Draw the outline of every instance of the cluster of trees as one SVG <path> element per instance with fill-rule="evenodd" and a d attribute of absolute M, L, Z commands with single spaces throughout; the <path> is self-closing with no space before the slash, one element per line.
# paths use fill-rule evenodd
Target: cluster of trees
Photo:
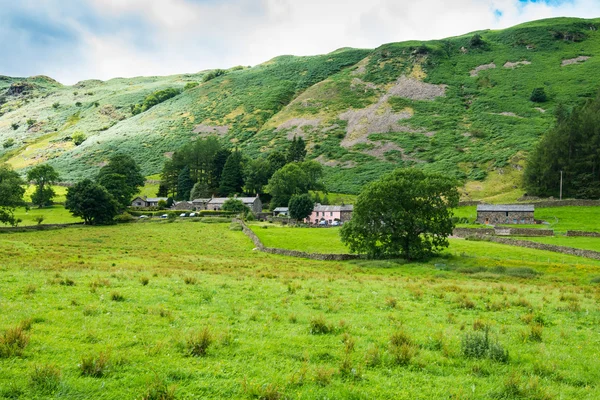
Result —
<path fill-rule="evenodd" d="M 553 129 L 546 133 L 530 155 L 524 174 L 525 187 L 529 195 L 559 197 L 560 191 L 561 170 L 563 179 L 563 196 L 568 197 L 591 199 L 600 198 L 600 93 L 596 98 L 570 111 L 563 106 L 559 105 L 556 111 L 556 123 Z"/>
<path fill-rule="evenodd" d="M 14 226 L 20 222 L 14 215 L 14 211 L 16 207 L 26 206 L 23 197 L 25 192 L 24 185 L 27 183 L 20 177 L 18 173 L 14 172 L 11 167 L 6 164 L 2 164 L 0 167 L 0 223 L 6 224 L 10 224 Z"/>
<path fill-rule="evenodd" d="M 295 137 L 290 143 L 286 152 L 274 151 L 263 157 L 249 158 L 236 149 L 231 151 L 223 147 L 215 137 L 207 137 L 191 142 L 174 153 L 171 159 L 165 162 L 161 175 L 161 181 L 158 196 L 172 197 L 178 200 L 191 200 L 199 198 L 206 198 L 216 195 L 225 197 L 245 193 L 251 195 L 264 194 L 267 190 L 272 197 L 271 207 L 287 206 L 292 196 L 306 193 L 310 190 L 323 190 L 322 182 L 323 170 L 319 163 L 312 161 L 305 161 L 306 147 L 304 139 Z"/>
<path fill-rule="evenodd" d="M 129 155 L 117 154 L 111 158 L 107 165 L 101 168 L 95 180 L 86 179 L 77 183 L 67 191 L 65 207 L 72 214 L 83 219 L 85 223 L 90 225 L 111 223 L 115 217 L 129 206 L 133 197 L 144 184 L 145 180 L 136 162 Z"/>

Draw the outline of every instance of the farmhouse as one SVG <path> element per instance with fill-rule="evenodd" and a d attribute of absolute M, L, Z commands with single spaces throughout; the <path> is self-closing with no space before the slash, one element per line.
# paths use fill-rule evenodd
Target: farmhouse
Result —
<path fill-rule="evenodd" d="M 476 222 L 483 224 L 489 224 L 493 225 L 500 224 L 535 224 L 534 213 L 535 205 L 477 205 L 477 218 Z"/>
<path fill-rule="evenodd" d="M 287 207 L 278 207 L 273 210 L 273 216 L 276 217 L 284 217 L 289 216 L 289 208 Z"/>
<path fill-rule="evenodd" d="M 243 204 L 250 208 L 250 210 L 255 214 L 259 214 L 262 210 L 262 202 L 258 196 L 254 197 L 234 197 L 233 199 L 239 200 L 243 202 Z M 222 209 L 224 203 L 233 198 L 212 198 L 206 205 L 206 210 L 218 211 Z"/>
<path fill-rule="evenodd" d="M 353 205 L 332 206 L 326 205 L 322 205 L 317 203 L 314 208 L 312 213 L 305 221 L 306 223 L 317 224 L 322 223 L 322 221 L 326 221 L 327 224 L 331 224 L 335 221 L 340 221 L 338 222 L 343 223 L 350 220 L 352 216 L 353 209 Z"/>
<path fill-rule="evenodd" d="M 158 203 L 162 200 L 166 202 L 169 198 L 162 198 L 164 197 L 156 198 L 148 198 L 144 197 L 138 197 L 133 200 L 131 204 L 132 207 L 139 208 L 154 207 L 158 207 Z"/>

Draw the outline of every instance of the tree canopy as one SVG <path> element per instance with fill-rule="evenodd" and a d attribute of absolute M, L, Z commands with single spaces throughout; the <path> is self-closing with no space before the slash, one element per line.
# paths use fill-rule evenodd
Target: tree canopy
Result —
<path fill-rule="evenodd" d="M 288 205 L 290 217 L 299 221 L 303 220 L 309 216 L 312 212 L 314 208 L 314 204 L 312 198 L 307 194 L 300 195 L 296 195 L 292 196 L 290 200 Z"/>
<path fill-rule="evenodd" d="M 0 223 L 14 225 L 21 221 L 14 217 L 14 211 L 16 207 L 24 206 L 26 205 L 23 198 L 25 191 L 24 185 L 26 184 L 17 173 L 12 170 L 7 164 L 0 164 Z"/>
<path fill-rule="evenodd" d="M 556 126 L 546 133 L 530 155 L 524 174 L 525 188 L 530 195 L 559 197 L 561 171 L 563 171 L 563 197 L 600 199 L 600 93 L 595 99 L 575 108 L 570 112 L 560 105 L 556 111 Z"/>
<path fill-rule="evenodd" d="M 234 194 L 241 193 L 244 185 L 243 168 L 242 162 L 243 162 L 242 154 L 238 151 L 234 151 L 229 156 L 224 166 L 221 178 L 221 182 L 219 188 L 219 193 L 224 196 L 228 196 Z"/>
<path fill-rule="evenodd" d="M 96 182 L 103 182 L 108 184 L 108 181 L 112 181 L 109 186 L 111 186 L 110 192 L 112 193 L 121 205 L 125 207 L 129 205 L 133 197 L 145 183 L 145 179 L 142 174 L 139 166 L 131 156 L 124 154 L 117 154 L 111 157 L 107 165 L 101 168 L 96 178 Z M 124 177 L 124 182 L 116 182 L 116 175 L 120 175 Z M 110 179 L 106 177 L 110 175 Z"/>
<path fill-rule="evenodd" d="M 302 137 L 298 137 L 294 136 L 293 140 L 290 142 L 286 158 L 288 163 L 295 162 L 303 162 L 307 153 L 306 149 L 306 145 Z"/>
<path fill-rule="evenodd" d="M 288 206 L 289 202 L 293 195 L 303 194 L 308 192 L 309 184 L 309 179 L 307 175 L 302 169 L 298 163 L 291 163 L 286 165 L 275 173 L 269 181 L 268 190 L 272 197 L 271 204 L 271 209 L 278 207 L 284 207 Z"/>
<path fill-rule="evenodd" d="M 55 195 L 55 193 L 51 186 L 57 182 L 59 178 L 59 175 L 52 166 L 45 164 L 41 164 L 31 169 L 27 174 L 27 180 L 35 184 L 36 188 L 31 197 L 32 203 L 40 208 L 52 204 L 52 200 Z"/>
<path fill-rule="evenodd" d="M 242 213 L 246 213 L 251 210 L 241 201 L 241 200 L 233 198 L 229 199 L 223 203 L 222 209 L 223 211 L 234 212 L 239 214 Z"/>
<path fill-rule="evenodd" d="M 119 204 L 109 192 L 102 186 L 88 179 L 85 179 L 67 190 L 65 208 L 70 211 L 72 215 L 82 218 L 86 224 L 92 225 L 101 224 L 109 224 L 118 213 L 119 209 Z"/>
<path fill-rule="evenodd" d="M 449 244 L 447 238 L 451 234 L 454 226 L 452 219 L 452 208 L 457 206 L 459 197 L 455 181 L 440 174 L 428 173 L 414 169 L 398 169 L 363 188 L 358 197 L 351 220 L 341 228 L 341 240 L 354 252 L 367 254 L 370 258 L 391 257 L 403 257 L 407 259 L 417 259 L 426 257 Z"/>

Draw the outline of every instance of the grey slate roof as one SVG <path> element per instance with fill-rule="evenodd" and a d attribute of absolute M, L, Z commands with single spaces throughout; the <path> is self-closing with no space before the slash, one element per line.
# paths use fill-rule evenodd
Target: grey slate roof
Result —
<path fill-rule="evenodd" d="M 145 201 L 148 202 L 157 202 L 162 201 L 160 200 L 166 201 L 169 199 L 165 197 L 160 197 L 158 198 L 146 198 Z"/>
<path fill-rule="evenodd" d="M 534 212 L 534 205 L 484 205 L 477 205 L 477 211 L 488 212 Z"/>
<path fill-rule="evenodd" d="M 281 213 L 282 212 L 289 212 L 289 208 L 287 207 L 278 207 L 273 210 L 275 212 Z"/>
<path fill-rule="evenodd" d="M 255 197 L 237 197 L 235 198 L 214 198 L 210 199 L 209 204 L 223 204 L 227 201 L 231 199 L 238 200 L 242 201 L 245 204 L 252 204 L 259 198 Z"/>
<path fill-rule="evenodd" d="M 353 211 L 353 205 L 335 206 L 329 206 L 317 204 L 312 211 L 317 212 L 336 212 L 349 211 Z"/>
<path fill-rule="evenodd" d="M 210 202 L 211 198 L 199 198 L 201 199 L 196 199 L 192 200 L 192 203 L 195 204 L 205 204 L 209 202 Z"/>

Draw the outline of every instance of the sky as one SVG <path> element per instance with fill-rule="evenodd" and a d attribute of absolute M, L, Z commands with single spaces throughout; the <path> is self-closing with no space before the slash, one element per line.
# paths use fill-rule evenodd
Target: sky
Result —
<path fill-rule="evenodd" d="M 281 54 L 310 55 L 327 53 L 342 47 L 374 48 L 386 43 L 408 40 L 424 40 L 445 38 L 483 29 L 501 29 L 532 20 L 561 16 L 600 18 L 600 0 L 241 0 L 0 0 L 0 75 L 19 76 L 47 75 L 65 84 L 73 84 L 82 80 L 192 73 L 208 69 L 259 64 Z"/>

